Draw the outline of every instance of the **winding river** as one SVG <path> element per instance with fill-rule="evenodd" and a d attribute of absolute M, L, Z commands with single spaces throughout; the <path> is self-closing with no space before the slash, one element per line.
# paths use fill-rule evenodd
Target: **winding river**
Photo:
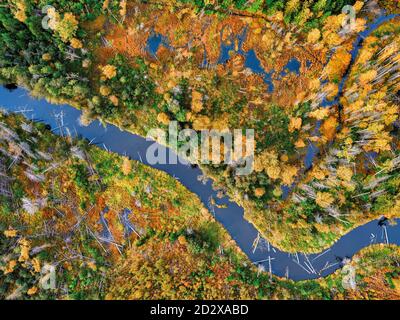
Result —
<path fill-rule="evenodd" d="M 325 277 L 342 267 L 344 258 L 351 258 L 360 250 L 372 244 L 383 243 L 388 243 L 400 245 L 400 219 L 396 219 L 397 225 L 391 225 L 377 221 L 373 221 L 355 229 L 345 235 L 329 249 L 318 254 L 307 255 L 302 253 L 294 254 L 283 252 L 274 247 L 265 239 L 260 239 L 256 250 L 253 249 L 253 242 L 259 236 L 256 228 L 244 218 L 244 209 L 228 198 L 218 199 L 218 203 L 222 208 L 211 206 L 209 202 L 210 197 L 217 199 L 217 192 L 213 189 L 211 180 L 204 183 L 197 179 L 203 173 L 199 168 L 179 163 L 177 164 L 162 164 L 150 165 L 156 169 L 161 170 L 176 178 L 187 188 L 198 196 L 201 200 L 213 213 L 215 217 L 226 229 L 237 244 L 253 263 L 264 266 L 265 271 L 270 271 L 276 276 L 289 278 L 296 281 Z M 80 111 L 70 106 L 64 105 L 60 106 L 50 104 L 44 100 L 36 100 L 30 97 L 27 91 L 23 89 L 10 90 L 0 87 L 0 106 L 10 112 L 18 112 L 33 120 L 44 122 L 54 128 L 58 128 L 57 115 L 63 114 L 63 131 L 68 130 L 74 135 L 79 135 L 109 151 L 128 156 L 148 166 L 145 155 L 148 147 L 154 143 L 134 134 L 122 130 L 112 125 L 102 126 L 98 120 L 85 127 L 79 124 Z M 384 22 L 394 18 L 394 15 L 381 17 L 369 26 L 367 30 L 361 33 L 354 44 L 352 54 L 354 62 L 363 39 L 370 34 Z M 252 65 L 259 65 L 252 54 L 248 52 L 247 56 L 249 59 L 247 64 L 250 69 Z M 53 133 L 60 133 L 58 129 L 54 129 Z M 343 89 L 345 80 L 340 84 Z"/>

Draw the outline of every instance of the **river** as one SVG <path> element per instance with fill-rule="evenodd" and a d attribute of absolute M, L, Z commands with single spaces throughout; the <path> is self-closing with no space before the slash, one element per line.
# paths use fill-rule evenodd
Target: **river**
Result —
<path fill-rule="evenodd" d="M 331 247 L 327 250 L 318 254 L 307 255 L 302 253 L 292 254 L 281 251 L 269 244 L 267 239 L 260 239 L 257 249 L 253 252 L 253 243 L 258 235 L 257 229 L 244 218 L 244 209 L 237 204 L 230 201 L 228 197 L 217 200 L 219 205 L 225 205 L 224 208 L 210 207 L 210 198 L 217 199 L 217 193 L 213 188 L 210 180 L 204 184 L 197 177 L 203 174 L 199 168 L 179 163 L 177 164 L 163 164 L 150 165 L 156 169 L 161 170 L 178 179 L 182 184 L 199 197 L 204 204 L 215 216 L 216 220 L 222 224 L 241 249 L 253 263 L 264 266 L 265 271 L 270 271 L 276 276 L 289 278 L 296 281 L 320 278 L 331 274 L 342 266 L 343 259 L 352 257 L 360 250 L 372 244 L 383 243 L 400 244 L 400 219 L 396 219 L 397 225 L 382 224 L 377 221 L 373 221 L 355 229 L 345 235 Z M 145 155 L 147 149 L 153 142 L 134 134 L 122 130 L 112 125 L 102 126 L 99 121 L 95 121 L 86 127 L 80 125 L 79 120 L 81 112 L 67 105 L 53 105 L 43 100 L 38 100 L 31 98 L 26 90 L 20 88 L 10 91 L 2 87 L 0 91 L 0 106 L 10 112 L 21 112 L 30 119 L 43 122 L 49 124 L 52 128 L 57 128 L 58 124 L 56 119 L 57 115 L 63 114 L 64 126 L 64 132 L 68 129 L 72 135 L 79 135 L 109 151 L 124 155 L 148 165 Z M 362 39 L 367 33 L 362 33 L 355 41 L 352 54 L 354 63 Z M 383 22 L 393 18 L 395 16 L 388 16 L 378 20 L 367 29 L 369 34 Z M 60 134 L 59 129 L 53 129 L 53 133 Z M 252 65 L 250 60 L 247 65 Z"/>

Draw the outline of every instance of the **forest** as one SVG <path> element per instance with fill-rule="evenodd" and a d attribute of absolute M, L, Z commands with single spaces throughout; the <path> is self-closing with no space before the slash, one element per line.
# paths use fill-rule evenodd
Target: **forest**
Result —
<path fill-rule="evenodd" d="M 355 55 L 354 42 L 382 14 L 399 13 L 399 3 L 394 1 L 308 0 L 205 1 L 45 0 L 6 0 L 0 6 L 0 84 L 14 84 L 27 89 L 33 97 L 44 98 L 52 103 L 71 105 L 83 111 L 81 123 L 87 125 L 96 118 L 142 136 L 154 128 L 168 128 L 169 121 L 178 121 L 180 129 L 224 131 L 239 128 L 256 130 L 256 150 L 253 174 L 241 177 L 235 175 L 235 165 L 199 165 L 206 176 L 212 179 L 216 190 L 228 195 L 245 209 L 245 217 L 274 245 L 289 252 L 321 252 L 354 228 L 384 216 L 390 219 L 399 217 L 400 201 L 399 107 L 400 17 L 385 22 L 362 40 Z M 223 229 L 197 199 L 173 179 L 142 165 L 89 146 L 87 142 L 56 138 L 42 128 L 37 132 L 38 150 L 25 141 L 32 135 L 26 128 L 41 125 L 25 124 L 21 118 L 2 114 L 0 143 L 7 156 L 2 161 L 7 168 L 12 163 L 12 202 L 5 195 L 1 205 L 3 263 L 2 295 L 24 297 L 37 295 L 38 261 L 48 261 L 57 265 L 63 280 L 58 292 L 38 292 L 38 298 L 252 298 L 377 298 L 379 294 L 393 296 L 398 288 L 398 251 L 396 247 L 366 249 L 354 263 L 365 268 L 365 291 L 349 293 L 339 289 L 342 275 L 338 273 L 326 279 L 298 284 L 271 278 L 251 268 Z M 124 236 L 123 213 L 126 208 L 134 212 L 131 244 Z M 107 216 L 110 230 L 106 249 L 98 237 L 105 237 L 97 219 Z M 342 24 L 347 18 L 341 9 L 350 4 L 356 15 L 349 29 Z M 384 260 L 382 270 L 370 267 L 375 260 Z M 154 258 L 152 252 L 163 251 L 165 256 Z M 169 269 L 173 259 L 177 261 L 171 276 Z M 389 262 L 382 258 L 383 252 L 389 252 Z M 45 229 L 44 239 L 35 237 Z M 148 288 L 153 288 L 154 296 L 148 296 Z M 47 168 L 50 155 L 54 166 Z M 24 164 L 11 159 L 26 159 Z M 109 264 L 116 266 L 110 274 Z M 132 281 L 125 285 L 128 274 Z"/>
<path fill-rule="evenodd" d="M 44 125 L 27 121 L 24 117 L 0 113 L 0 144 L 2 169 L 12 164 L 7 185 L 8 194 L 2 192 L 0 211 L 0 299 L 344 299 L 398 299 L 400 251 L 397 246 L 375 246 L 362 251 L 349 266 L 357 267 L 360 290 L 348 290 L 343 287 L 345 273 L 339 271 L 325 279 L 300 282 L 280 279 L 263 272 L 249 262 L 220 224 L 215 221 L 196 196 L 190 193 L 172 177 L 136 162 L 102 150 L 84 140 L 55 136 Z M 44 266 L 52 266 L 56 273 L 55 288 L 44 289 L 41 284 L 41 272 Z"/>

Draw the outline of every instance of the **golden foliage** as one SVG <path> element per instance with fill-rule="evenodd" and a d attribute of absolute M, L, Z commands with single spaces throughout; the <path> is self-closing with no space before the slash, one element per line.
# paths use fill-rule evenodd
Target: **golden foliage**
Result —
<path fill-rule="evenodd" d="M 108 87 L 103 85 L 99 88 L 101 89 L 99 90 L 101 95 L 106 96 L 107 96 L 111 93 L 111 89 Z"/>
<path fill-rule="evenodd" d="M 32 296 L 33 295 L 37 293 L 38 292 L 38 288 L 34 286 L 35 287 L 31 287 L 27 292 L 27 294 Z"/>
<path fill-rule="evenodd" d="M 127 12 L 127 7 L 126 9 L 127 3 L 127 1 L 125 0 L 121 0 L 119 4 L 120 8 L 119 13 L 123 18 L 125 16 Z"/>
<path fill-rule="evenodd" d="M 51 54 L 47 53 L 45 53 L 42 55 L 42 59 L 45 61 L 50 61 L 52 57 Z"/>
<path fill-rule="evenodd" d="M 296 118 L 290 118 L 289 128 L 289 132 L 292 133 L 295 131 L 300 129 L 302 125 L 302 118 L 298 118 L 300 117 Z"/>
<path fill-rule="evenodd" d="M 321 34 L 320 30 L 315 28 L 316 29 L 313 29 L 308 33 L 307 40 L 310 43 L 317 43 L 321 36 Z"/>
<path fill-rule="evenodd" d="M 191 108 L 193 112 L 198 113 L 203 109 L 202 94 L 199 92 L 194 90 L 193 92 L 192 90 L 192 104 Z"/>
<path fill-rule="evenodd" d="M 329 116 L 330 111 L 329 110 L 328 108 L 320 108 L 315 110 L 311 112 L 310 112 L 309 116 L 318 120 L 322 120 Z"/>
<path fill-rule="evenodd" d="M 51 30 L 56 30 L 56 28 L 60 18 L 59 13 L 56 12 L 54 7 L 49 7 L 47 11 L 47 15 L 49 18 L 48 25 Z"/>
<path fill-rule="evenodd" d="M 104 10 L 108 9 L 110 0 L 104 0 L 102 7 L 103 11 Z"/>
<path fill-rule="evenodd" d="M 71 40 L 75 35 L 78 28 L 78 21 L 73 14 L 69 12 L 65 13 L 62 19 L 61 19 L 59 14 L 55 10 L 54 8 L 49 8 L 47 12 L 50 19 L 48 23 L 50 29 L 55 30 L 58 34 L 63 42 L 67 42 Z"/>
<path fill-rule="evenodd" d="M 301 148 L 307 147 L 306 146 L 306 144 L 305 144 L 303 139 L 300 139 L 295 142 L 295 147 L 300 149 Z"/>
<path fill-rule="evenodd" d="M 309 89 L 312 91 L 316 91 L 320 89 L 321 85 L 320 79 L 318 78 L 312 78 L 314 79 L 310 80 L 309 85 Z"/>
<path fill-rule="evenodd" d="M 115 77 L 117 73 L 116 67 L 112 65 L 106 65 L 102 67 L 101 68 L 102 73 L 107 79 L 111 79 Z"/>
<path fill-rule="evenodd" d="M 319 180 L 324 180 L 327 174 L 326 174 L 325 170 L 321 169 L 321 168 L 317 166 L 315 167 L 314 167 L 311 173 L 311 176 L 316 179 Z"/>
<path fill-rule="evenodd" d="M 334 200 L 334 198 L 330 193 L 326 192 L 318 192 L 316 196 L 316 204 L 323 208 L 327 208 L 333 204 Z"/>
<path fill-rule="evenodd" d="M 362 1 L 356 1 L 356 2 L 353 6 L 356 12 L 358 12 L 363 8 L 364 4 L 364 2 Z"/>
<path fill-rule="evenodd" d="M 330 116 L 323 124 L 321 128 L 321 131 L 324 136 L 329 141 L 333 140 L 334 137 L 336 132 L 337 125 L 338 125 L 336 117 L 332 116 Z"/>
<path fill-rule="evenodd" d="M 162 112 L 157 115 L 157 121 L 165 125 L 168 125 L 170 121 L 170 120 L 167 114 Z"/>
<path fill-rule="evenodd" d="M 337 176 L 341 179 L 346 182 L 350 182 L 353 176 L 353 171 L 351 168 L 344 166 L 339 166 L 337 170 Z"/>
<path fill-rule="evenodd" d="M 266 168 L 266 172 L 268 176 L 272 179 L 276 180 L 280 178 L 281 170 L 282 169 L 278 166 L 269 166 Z"/>
<path fill-rule="evenodd" d="M 125 157 L 123 158 L 122 171 L 125 176 L 126 176 L 130 174 L 132 170 L 132 164 L 130 160 L 128 159 L 130 158 Z"/>
<path fill-rule="evenodd" d="M 229 116 L 226 112 L 219 117 L 213 121 L 212 120 L 211 127 L 211 128 L 217 131 L 222 132 L 229 130 Z"/>
<path fill-rule="evenodd" d="M 264 188 L 256 188 L 254 192 L 255 196 L 259 198 L 261 198 L 265 193 L 266 192 Z"/>
<path fill-rule="evenodd" d="M 268 30 L 263 34 L 261 40 L 264 46 L 268 48 L 268 47 L 272 47 L 276 38 L 274 33 L 272 31 Z"/>
<path fill-rule="evenodd" d="M 334 31 L 334 32 L 339 30 L 340 29 L 341 29 L 343 21 L 343 16 L 341 15 L 332 15 L 328 17 L 325 19 L 324 30 Z"/>
<path fill-rule="evenodd" d="M 4 235 L 8 238 L 12 238 L 17 236 L 17 230 L 13 229 L 9 229 L 4 231 Z"/>
<path fill-rule="evenodd" d="M 118 106 L 119 102 L 118 96 L 117 98 L 115 95 L 112 95 L 110 96 L 109 97 L 110 100 L 114 106 Z"/>
<path fill-rule="evenodd" d="M 83 47 L 83 46 L 82 42 L 78 39 L 76 38 L 72 38 L 70 41 L 71 46 L 76 49 L 79 49 Z"/>
<path fill-rule="evenodd" d="M 35 272 L 37 273 L 41 272 L 41 266 L 39 258 L 36 257 L 32 259 L 32 265 L 34 269 Z"/>
<path fill-rule="evenodd" d="M 259 155 L 255 157 L 254 166 L 255 171 L 258 172 L 265 171 L 270 178 L 273 179 L 278 179 L 280 175 L 281 170 L 279 166 L 279 162 L 277 153 L 275 151 L 271 151 L 265 150 L 264 152 Z"/>
<path fill-rule="evenodd" d="M 211 124 L 211 123 L 210 119 L 206 116 L 205 115 L 201 115 L 199 116 L 195 116 L 193 122 L 193 126 L 194 130 L 201 131 L 199 130 L 209 129 Z"/>
<path fill-rule="evenodd" d="M 289 0 L 286 5 L 285 12 L 285 14 L 289 14 L 296 11 L 300 8 L 301 2 L 300 4 L 300 0 Z"/>
<path fill-rule="evenodd" d="M 327 65 L 325 69 L 325 71 L 328 76 L 330 80 L 340 79 L 344 74 L 347 68 L 351 61 L 351 54 L 344 48 L 340 48 L 335 52 Z"/>
<path fill-rule="evenodd" d="M 372 69 L 360 75 L 359 79 L 360 85 L 364 86 L 376 78 L 377 74 L 377 71 Z"/>
<path fill-rule="evenodd" d="M 10 260 L 3 271 L 5 273 L 3 274 L 8 274 L 13 272 L 15 267 L 16 267 L 17 263 L 17 261 L 15 260 Z"/>
<path fill-rule="evenodd" d="M 282 171 L 281 179 L 284 184 L 289 186 L 293 184 L 295 176 L 297 175 L 298 169 L 294 166 L 292 166 L 288 165 L 290 166 L 285 166 Z"/>
<path fill-rule="evenodd" d="M 20 256 L 18 260 L 19 262 L 23 262 L 29 260 L 29 252 L 31 247 L 29 241 L 23 238 L 24 239 L 21 239 L 19 243 L 20 245 Z"/>
<path fill-rule="evenodd" d="M 374 54 L 374 52 L 373 51 L 369 49 L 368 45 L 364 45 L 363 49 L 358 56 L 357 61 L 358 64 L 364 64 L 371 60 Z"/>
<path fill-rule="evenodd" d="M 15 18 L 19 21 L 21 22 L 25 22 L 27 18 L 26 11 L 26 4 L 24 0 L 15 0 L 16 11 L 14 14 Z"/>

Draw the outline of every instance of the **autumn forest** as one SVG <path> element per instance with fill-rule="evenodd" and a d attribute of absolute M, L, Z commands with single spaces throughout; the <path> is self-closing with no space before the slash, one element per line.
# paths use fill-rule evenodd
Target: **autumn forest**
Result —
<path fill-rule="evenodd" d="M 105 300 L 216 300 L 396 300 L 400 299 L 400 162 L 400 2 L 381 0 L 253 0 L 160 0 L 156 1 L 126 0 L 5 0 L 0 3 L 0 139 L 0 299 L 17 300 Z M 154 165 L 143 159 L 146 135 L 154 128 L 168 131 L 173 122 L 179 130 L 199 133 L 210 130 L 223 135 L 235 129 L 254 131 L 254 148 L 251 174 L 236 175 L 242 154 L 230 162 L 204 163 L 197 157 L 189 165 Z M 219 152 L 223 161 L 229 155 L 222 139 Z M 164 145 L 175 152 L 180 145 Z"/>

